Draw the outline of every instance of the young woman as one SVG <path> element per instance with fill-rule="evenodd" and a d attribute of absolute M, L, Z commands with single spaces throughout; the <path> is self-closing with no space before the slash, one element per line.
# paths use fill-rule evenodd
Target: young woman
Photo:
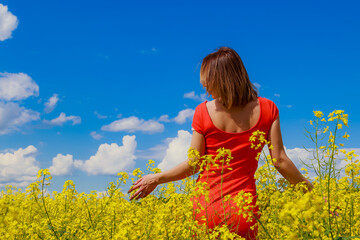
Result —
<path fill-rule="evenodd" d="M 269 140 L 273 147 L 270 151 L 271 157 L 276 159 L 274 166 L 292 185 L 301 182 L 305 182 L 311 192 L 313 186 L 298 170 L 291 160 L 286 155 L 282 141 L 278 110 L 273 102 L 258 95 L 249 79 L 247 72 L 240 57 L 232 48 L 222 47 L 215 52 L 210 54 L 203 59 L 200 72 L 200 81 L 214 100 L 209 102 L 205 101 L 196 108 L 192 124 L 193 133 L 190 147 L 199 151 L 200 155 L 217 155 L 216 151 L 220 148 L 230 149 L 233 158 L 221 176 L 218 171 L 204 170 L 196 181 L 206 182 L 209 187 L 210 202 L 205 202 L 204 198 L 199 198 L 199 203 L 207 209 L 194 215 L 200 223 L 207 223 L 209 228 L 226 223 L 232 231 L 237 232 L 240 236 L 252 239 L 256 237 L 257 229 L 249 229 L 256 221 L 248 222 L 241 215 L 231 214 L 229 219 L 229 213 L 237 209 L 236 204 L 232 201 L 224 209 L 221 196 L 229 195 L 234 197 L 241 191 L 250 193 L 254 197 L 252 203 L 255 207 L 256 199 L 256 188 L 254 175 L 258 165 L 256 158 L 261 149 L 252 148 L 249 139 L 255 131 L 259 130 L 265 133 L 265 139 Z M 165 172 L 146 175 L 133 184 L 128 192 L 138 189 L 131 199 L 144 198 L 154 190 L 158 184 L 179 180 L 195 173 L 187 160 L 177 166 Z M 255 216 L 259 217 L 256 207 L 254 211 Z M 206 216 L 207 220 L 203 221 L 202 216 Z"/>

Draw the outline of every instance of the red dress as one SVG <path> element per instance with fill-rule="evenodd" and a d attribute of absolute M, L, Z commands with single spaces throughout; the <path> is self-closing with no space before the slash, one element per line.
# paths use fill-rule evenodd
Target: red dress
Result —
<path fill-rule="evenodd" d="M 265 133 L 265 138 L 267 139 L 272 124 L 278 115 L 278 110 L 275 104 L 266 98 L 258 97 L 260 108 L 260 115 L 256 124 L 249 130 L 238 133 L 231 133 L 223 131 L 214 126 L 207 110 L 206 101 L 202 103 L 196 108 L 192 125 L 193 129 L 204 136 L 205 140 L 205 155 L 217 155 L 216 151 L 220 148 L 230 149 L 233 158 L 224 170 L 222 175 L 218 167 L 211 167 L 208 171 L 204 170 L 201 176 L 198 177 L 197 182 L 206 182 L 209 188 L 209 195 L 210 201 L 206 203 L 204 196 L 197 197 L 197 200 L 205 209 L 196 214 L 195 210 L 198 209 L 196 202 L 194 202 L 194 216 L 199 223 L 207 223 L 210 229 L 218 225 L 227 224 L 232 232 L 236 232 L 239 235 L 248 239 L 254 239 L 257 233 L 257 229 L 251 230 L 250 227 L 256 223 L 254 218 L 252 222 L 248 222 L 241 215 L 235 214 L 239 209 L 232 200 L 242 189 L 245 192 L 251 193 L 254 198 L 251 204 L 255 207 L 256 199 L 256 188 L 254 175 L 258 165 L 256 157 L 262 148 L 255 149 L 251 147 L 249 139 L 254 131 L 259 130 Z M 231 195 L 230 201 L 224 205 L 221 196 Z M 254 209 L 255 216 L 259 217 L 258 212 L 258 207 Z M 228 166 L 233 170 L 227 170 Z M 206 220 L 201 219 L 204 215 Z"/>

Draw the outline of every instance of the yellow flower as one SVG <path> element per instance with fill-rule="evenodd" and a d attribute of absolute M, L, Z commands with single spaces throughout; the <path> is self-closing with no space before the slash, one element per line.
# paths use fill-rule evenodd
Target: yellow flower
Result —
<path fill-rule="evenodd" d="M 344 112 L 344 110 L 335 110 L 335 114 L 338 115 L 345 113 Z"/>
<path fill-rule="evenodd" d="M 325 129 L 324 127 L 323 133 L 326 133 L 328 131 L 329 127 L 328 125 Z"/>
<path fill-rule="evenodd" d="M 37 174 L 37 178 L 40 178 L 43 174 L 43 169 L 40 169 Z"/>
<path fill-rule="evenodd" d="M 321 111 L 313 111 L 315 117 L 320 118 L 324 115 L 323 114 Z"/>

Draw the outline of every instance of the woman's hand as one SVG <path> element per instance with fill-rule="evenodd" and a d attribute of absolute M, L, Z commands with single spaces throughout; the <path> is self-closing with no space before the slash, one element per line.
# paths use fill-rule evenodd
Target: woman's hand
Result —
<path fill-rule="evenodd" d="M 156 174 L 151 174 L 144 176 L 135 182 L 128 192 L 129 193 L 135 190 L 136 189 L 138 189 L 138 191 L 134 194 L 131 196 L 130 200 L 134 200 L 133 199 L 137 200 L 141 198 L 143 198 L 150 194 L 157 186 L 159 183 L 158 175 Z"/>

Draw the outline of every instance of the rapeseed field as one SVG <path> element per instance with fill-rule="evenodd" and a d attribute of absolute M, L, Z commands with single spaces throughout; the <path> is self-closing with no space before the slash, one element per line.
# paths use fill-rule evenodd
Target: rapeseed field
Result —
<path fill-rule="evenodd" d="M 135 169 L 132 174 L 121 172 L 117 181 L 109 183 L 106 193 L 98 193 L 94 191 L 88 194 L 78 192 L 73 182 L 69 180 L 64 183 L 62 191 L 49 193 L 46 189 L 52 178 L 47 168 L 39 171 L 37 181 L 31 184 L 24 190 L 9 186 L 0 194 L 0 239 L 242 239 L 230 231 L 225 224 L 214 229 L 209 229 L 193 220 L 193 204 L 191 199 L 207 192 L 206 185 L 196 184 L 195 176 L 176 182 L 161 185 L 150 195 L 144 199 L 129 201 L 129 195 L 122 193 L 127 189 L 121 189 L 128 180 L 134 182 L 145 174 L 141 169 Z M 304 184 L 290 185 L 277 171 L 273 163 L 277 161 L 263 151 L 258 157 L 259 167 L 255 175 L 257 182 L 257 203 L 261 217 L 257 219 L 258 239 L 360 239 L 360 160 L 353 150 L 345 151 L 344 142 L 349 136 L 344 129 L 348 126 L 348 115 L 341 110 L 336 110 L 325 117 L 321 111 L 314 111 L 314 119 L 310 121 L 310 130 L 306 130 L 306 134 L 314 143 L 314 148 L 310 149 L 313 157 L 307 160 L 302 169 L 306 177 L 311 178 L 309 173 L 314 174 L 310 180 L 315 187 L 310 193 Z M 214 158 L 204 157 L 201 163 L 202 168 L 216 164 L 220 168 L 226 166 L 227 161 L 231 161 L 231 152 L 225 149 L 219 149 L 218 154 L 222 156 L 229 155 L 221 161 L 215 163 Z M 252 208 L 248 205 L 252 196 L 242 192 L 233 199 L 245 211 L 237 213 L 252 217 Z M 264 143 L 271 149 L 271 143 L 267 142 L 263 133 L 256 131 L 249 140 L 255 148 Z M 149 160 L 145 172 L 154 173 L 161 171 L 155 165 L 155 161 Z M 189 150 L 189 159 L 200 159 L 195 150 Z M 343 168 L 338 168 L 340 160 L 347 163 Z M 224 203 L 229 200 L 229 196 L 224 196 Z M 199 164 L 198 160 L 193 160 L 194 165 Z"/>

